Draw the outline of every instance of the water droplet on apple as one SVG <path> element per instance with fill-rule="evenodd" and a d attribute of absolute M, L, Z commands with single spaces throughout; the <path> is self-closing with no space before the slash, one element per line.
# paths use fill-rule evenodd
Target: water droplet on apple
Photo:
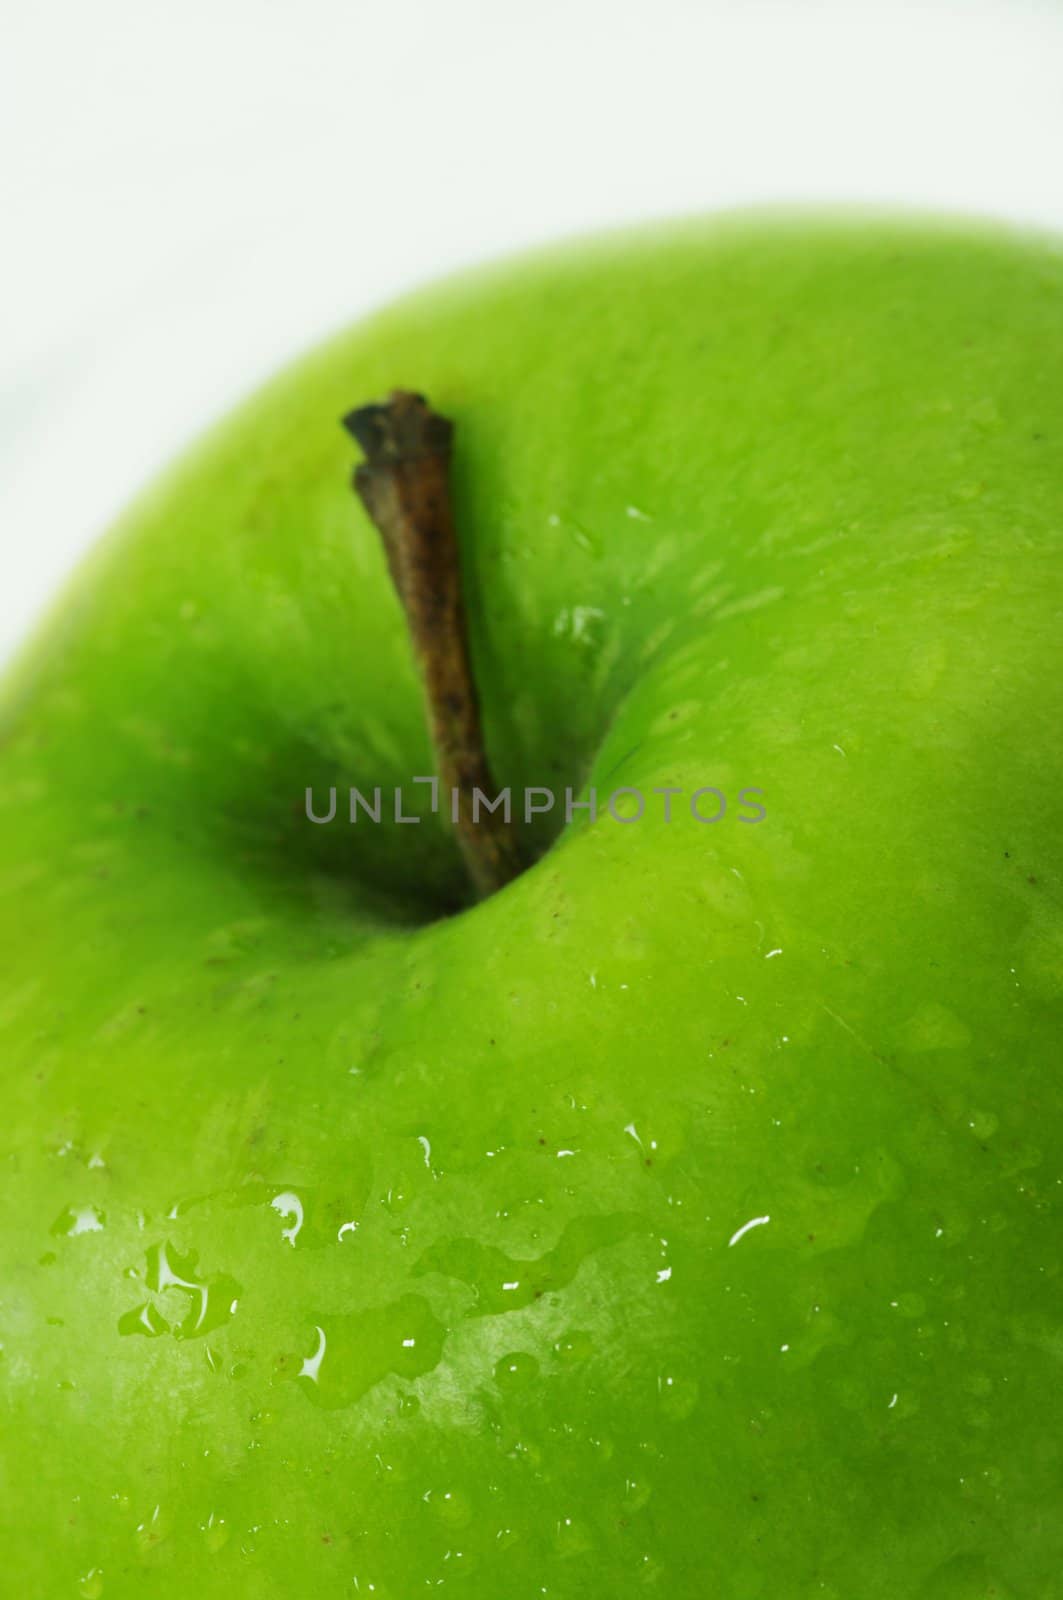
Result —
<path fill-rule="evenodd" d="M 314 1321 L 313 1346 L 304 1357 L 296 1378 L 309 1398 L 326 1409 L 338 1409 L 352 1404 L 389 1375 L 409 1380 L 432 1371 L 440 1360 L 446 1330 L 433 1314 L 427 1301 L 417 1295 L 406 1295 L 391 1304 L 342 1315 L 325 1314 Z"/>
<path fill-rule="evenodd" d="M 968 1126 L 975 1138 L 982 1142 L 992 1137 L 999 1127 L 999 1119 L 995 1114 L 983 1111 L 972 1111 L 968 1118 Z"/>
<path fill-rule="evenodd" d="M 304 1211 L 302 1202 L 293 1191 L 284 1191 L 273 1198 L 270 1203 L 273 1210 L 277 1212 L 289 1225 L 281 1230 L 281 1237 L 294 1247 L 296 1239 L 303 1226 L 304 1220 Z"/>
<path fill-rule="evenodd" d="M 436 1272 L 468 1285 L 477 1296 L 469 1314 L 483 1316 L 522 1309 L 548 1293 L 567 1287 L 583 1263 L 598 1251 L 621 1242 L 648 1227 L 641 1218 L 623 1214 L 578 1218 L 568 1224 L 553 1249 L 533 1259 L 512 1258 L 497 1248 L 472 1239 L 447 1240 L 430 1247 L 413 1268 L 419 1274 Z"/>
<path fill-rule="evenodd" d="M 105 1224 L 105 1215 L 94 1204 L 85 1206 L 67 1206 L 51 1226 L 51 1235 L 61 1237 L 67 1236 L 72 1237 L 84 1234 L 102 1231 Z"/>
<path fill-rule="evenodd" d="M 312 1354 L 303 1360 L 298 1377 L 309 1379 L 312 1383 L 317 1384 L 320 1380 L 320 1370 L 327 1348 L 327 1339 L 324 1331 L 320 1326 L 316 1326 L 317 1343 Z"/>
<path fill-rule="evenodd" d="M 121 1335 L 140 1334 L 150 1337 L 157 1337 L 170 1331 L 169 1325 L 156 1306 L 150 1302 L 146 1302 L 123 1315 L 118 1321 L 118 1330 Z"/>
<path fill-rule="evenodd" d="M 172 1525 L 172 1516 L 157 1503 L 146 1518 L 137 1525 L 134 1536 L 136 1544 L 146 1553 L 155 1549 L 170 1533 Z"/>
<path fill-rule="evenodd" d="M 216 1553 L 224 1547 L 229 1539 L 231 1530 L 225 1518 L 218 1515 L 212 1511 L 207 1520 L 202 1526 L 205 1544 L 210 1553 Z"/>
<path fill-rule="evenodd" d="M 594 1342 L 590 1334 L 583 1330 L 571 1329 L 555 1342 L 553 1348 L 558 1364 L 566 1367 L 575 1366 L 589 1359 L 594 1353 Z"/>
<path fill-rule="evenodd" d="M 177 1339 L 199 1337 L 223 1325 L 236 1313 L 241 1286 L 226 1273 L 203 1277 L 197 1272 L 197 1258 L 193 1252 L 182 1257 L 168 1241 L 150 1247 L 146 1253 L 143 1282 L 153 1298 L 120 1317 L 117 1330 L 122 1334 L 140 1334 L 155 1337 L 167 1332 Z"/>
<path fill-rule="evenodd" d="M 900 1294 L 896 1301 L 896 1309 L 900 1312 L 901 1316 L 912 1319 L 922 1316 L 926 1309 L 926 1303 L 923 1297 L 917 1293 L 910 1292 Z"/>
<path fill-rule="evenodd" d="M 513 1352 L 502 1357 L 495 1365 L 494 1372 L 495 1381 L 504 1389 L 515 1389 L 524 1387 L 533 1381 L 539 1374 L 539 1364 L 535 1357 L 525 1352 Z"/>
<path fill-rule="evenodd" d="M 690 1416 L 696 1407 L 700 1396 L 700 1387 L 697 1379 L 690 1375 L 672 1371 L 659 1376 L 657 1382 L 658 1399 L 662 1412 L 672 1420 L 680 1421 Z"/>

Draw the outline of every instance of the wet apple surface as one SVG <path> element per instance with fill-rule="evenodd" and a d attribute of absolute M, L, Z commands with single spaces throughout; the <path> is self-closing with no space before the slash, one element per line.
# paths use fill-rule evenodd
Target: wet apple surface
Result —
<path fill-rule="evenodd" d="M 1063 515 L 1063 254 L 1050 240 L 916 222 L 770 219 L 692 225 L 541 255 L 406 300 L 283 374 L 142 497 L 85 569 L 7 683 L 0 727 L 0 1057 L 5 1075 L 0 1256 L 0 1548 L 11 1593 L 100 1600 L 446 1594 L 485 1600 L 660 1594 L 674 1600 L 1043 1600 L 1063 1567 L 1059 1488 L 1063 1090 L 1059 1075 L 1060 532 Z M 448 823 L 407 787 L 417 824 L 307 820 L 306 787 L 392 791 L 433 770 L 417 674 L 378 538 L 350 489 L 351 449 L 338 418 L 398 384 L 426 393 L 455 424 L 453 488 L 485 738 L 501 784 L 646 795 L 639 821 L 544 814 L 531 869 L 473 906 Z M 764 819 L 698 822 L 690 795 L 760 789 Z M 657 789 L 680 790 L 668 822 Z"/>

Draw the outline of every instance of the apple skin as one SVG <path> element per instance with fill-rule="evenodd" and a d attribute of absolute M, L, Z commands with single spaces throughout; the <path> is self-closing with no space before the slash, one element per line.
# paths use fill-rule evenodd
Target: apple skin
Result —
<path fill-rule="evenodd" d="M 489 1600 L 658 1594 L 673 1600 L 1046 1600 L 1063 1571 L 1060 974 L 1060 531 L 1063 518 L 1063 255 L 1056 243 L 988 228 L 898 219 L 763 218 L 688 225 L 552 253 L 421 294 L 329 344 L 273 383 L 144 496 L 94 557 L 8 681 L 0 727 L 0 884 L 3 1231 L 0 1235 L 0 1530 L 5 1591 L 39 1600 L 455 1594 Z M 461 890 L 454 846 L 440 824 L 312 827 L 302 813 L 305 786 L 397 784 L 431 768 L 418 682 L 376 537 L 348 486 L 353 454 L 337 418 L 397 385 L 423 390 L 456 424 L 455 494 L 489 744 L 502 782 L 764 789 L 763 824 L 663 822 L 658 799 L 637 826 L 578 817 L 520 880 L 477 908 L 441 917 Z"/>

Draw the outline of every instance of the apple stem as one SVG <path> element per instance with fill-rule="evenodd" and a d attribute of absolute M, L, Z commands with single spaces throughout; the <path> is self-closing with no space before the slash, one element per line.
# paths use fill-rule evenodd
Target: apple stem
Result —
<path fill-rule="evenodd" d="M 366 455 L 353 474 L 353 486 L 381 537 L 391 576 L 404 612 L 425 691 L 428 719 L 442 795 L 458 797 L 440 808 L 451 814 L 458 844 L 472 883 L 481 897 L 494 893 L 522 871 L 515 828 L 503 811 L 474 806 L 474 790 L 491 800 L 496 794 L 483 739 L 478 698 L 472 672 L 461 583 L 459 547 L 449 482 L 453 432 L 452 422 L 433 411 L 422 395 L 395 389 L 386 402 L 356 408 L 342 422 Z"/>

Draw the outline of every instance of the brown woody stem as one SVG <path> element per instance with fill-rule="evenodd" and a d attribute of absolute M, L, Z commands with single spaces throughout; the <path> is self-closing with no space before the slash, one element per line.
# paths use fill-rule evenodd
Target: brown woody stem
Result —
<path fill-rule="evenodd" d="M 354 486 L 382 540 L 393 583 L 402 604 L 424 686 L 430 731 L 437 762 L 441 808 L 451 816 L 451 796 L 458 791 L 456 837 L 471 879 L 480 896 L 489 895 L 513 879 L 522 869 L 515 830 L 500 808 L 490 812 L 481 804 L 473 818 L 473 790 L 493 801 L 496 793 L 485 749 L 477 695 L 471 668 L 465 612 L 462 598 L 459 553 L 449 482 L 453 427 L 418 395 L 396 389 L 385 403 L 367 405 L 350 412 L 342 421 L 366 456 L 353 475 Z"/>

